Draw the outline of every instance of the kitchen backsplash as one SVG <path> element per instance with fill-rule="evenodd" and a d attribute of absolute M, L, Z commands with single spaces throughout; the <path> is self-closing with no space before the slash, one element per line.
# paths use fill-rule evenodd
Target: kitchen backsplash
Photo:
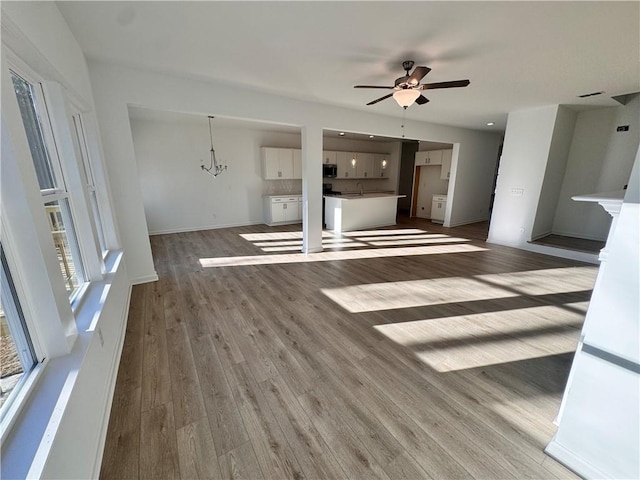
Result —
<path fill-rule="evenodd" d="M 393 185 L 387 180 L 373 180 L 369 179 L 361 180 L 331 179 L 324 178 L 322 182 L 332 184 L 332 190 L 340 192 L 356 192 L 360 190 L 359 181 L 362 185 L 365 192 L 379 191 L 394 191 Z M 281 194 L 285 195 L 292 194 L 302 194 L 302 180 L 263 180 L 263 194 L 268 195 L 276 195 Z"/>
<path fill-rule="evenodd" d="M 285 194 L 283 195 L 294 194 L 302 194 L 302 181 L 298 179 L 296 180 L 263 180 L 263 194 L 268 195 Z"/>
<path fill-rule="evenodd" d="M 357 182 L 360 182 L 364 191 L 368 192 L 375 191 L 393 191 L 394 187 L 389 180 L 373 180 L 369 179 L 361 180 L 331 179 L 323 179 L 323 183 L 328 183 L 332 184 L 332 190 L 340 192 L 357 192 L 361 189 Z"/>

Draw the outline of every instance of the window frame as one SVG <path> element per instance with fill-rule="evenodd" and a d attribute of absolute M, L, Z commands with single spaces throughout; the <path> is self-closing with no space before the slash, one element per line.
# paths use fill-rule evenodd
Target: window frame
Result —
<path fill-rule="evenodd" d="M 2 60 L 0 64 L 1 73 L 7 81 L 2 81 L 2 120 L 3 196 L 0 202 L 2 243 L 38 362 L 32 370 L 21 378 L 0 418 L 0 446 L 12 444 L 14 438 L 24 435 L 26 425 L 21 424 L 22 415 L 41 415 L 33 412 L 34 405 L 51 407 L 52 416 L 58 406 L 50 402 L 49 395 L 40 396 L 40 388 L 48 388 L 57 368 L 67 360 L 49 365 L 50 359 L 59 358 L 73 360 L 72 350 L 87 348 L 83 342 L 78 345 L 79 331 L 86 333 L 86 320 L 101 313 L 102 303 L 93 294 L 112 280 L 122 258 L 117 227 L 114 218 L 103 151 L 94 111 L 83 104 L 85 100 L 45 65 L 34 64 L 43 74 L 35 71 L 6 44 L 3 37 L 1 48 Z M 78 243 L 86 273 L 84 285 L 73 298 L 67 294 L 46 215 L 45 202 L 66 198 L 73 213 Z M 41 129 L 52 163 L 59 168 L 56 178 L 63 182 L 65 190 L 53 189 L 42 194 L 12 81 L 12 72 L 37 88 L 38 116 L 43 115 Z M 83 181 L 82 147 L 86 149 L 96 201 L 102 220 L 106 251 L 101 252 L 101 246 L 92 225 L 92 210 L 87 183 Z M 76 114 L 81 114 L 84 137 L 82 146 L 74 131 L 76 125 L 71 117 Z"/>
<path fill-rule="evenodd" d="M 66 201 L 68 205 L 68 212 L 62 212 L 63 208 L 60 209 L 62 214 L 68 243 L 76 274 L 78 278 L 78 285 L 68 293 L 69 301 L 72 306 L 80 301 L 89 281 L 86 266 L 86 262 L 81 240 L 78 235 L 77 220 L 77 213 L 74 207 L 73 195 L 69 188 L 68 173 L 65 168 L 64 162 L 59 151 L 59 144 L 56 140 L 52 123 L 52 117 L 47 100 L 47 94 L 42 80 L 25 66 L 16 64 L 12 60 L 8 64 L 8 70 L 11 76 L 15 75 L 30 85 L 34 106 L 38 119 L 44 145 L 48 158 L 48 162 L 53 174 L 54 187 L 42 189 L 39 184 L 42 204 L 46 211 L 46 203 Z"/>
<path fill-rule="evenodd" d="M 92 161 L 89 149 L 83 113 L 76 105 L 72 103 L 72 121 L 75 138 L 78 144 L 78 151 L 80 158 L 80 174 L 89 199 L 89 211 L 94 229 L 94 235 L 98 241 L 100 251 L 103 261 L 109 250 L 106 240 L 105 227 L 103 220 L 103 214 L 98 193 Z"/>
<path fill-rule="evenodd" d="M 19 271 L 12 245 L 11 235 L 3 224 L 2 246 L 4 254 L 6 268 L 11 275 L 14 293 L 13 301 L 18 303 L 22 314 L 23 327 L 27 332 L 30 338 L 35 363 L 29 371 L 25 371 L 22 377 L 14 388 L 0 413 L 0 445 L 2 445 L 11 432 L 12 427 L 18 419 L 20 411 L 25 407 L 26 400 L 35 389 L 49 360 L 45 355 L 41 340 L 38 334 L 37 324 L 33 320 L 33 315 L 28 302 L 28 298 L 25 294 L 25 286 L 20 276 L 14 274 Z M 0 269 L 4 270 L 5 265 L 0 265 Z"/>

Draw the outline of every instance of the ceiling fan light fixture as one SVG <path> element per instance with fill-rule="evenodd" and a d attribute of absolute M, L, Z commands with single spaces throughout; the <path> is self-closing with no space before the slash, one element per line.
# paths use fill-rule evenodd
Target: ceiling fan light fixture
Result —
<path fill-rule="evenodd" d="M 401 89 L 393 93 L 393 97 L 400 107 L 406 108 L 413 104 L 420 95 L 421 94 L 419 90 L 411 89 Z"/>

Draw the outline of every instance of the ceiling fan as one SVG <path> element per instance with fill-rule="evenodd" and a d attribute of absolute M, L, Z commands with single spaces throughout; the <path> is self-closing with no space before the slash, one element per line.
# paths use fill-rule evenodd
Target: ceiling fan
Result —
<path fill-rule="evenodd" d="M 410 71 L 413 67 L 415 61 L 403 61 L 402 66 L 407 75 L 395 79 L 394 86 L 355 85 L 354 88 L 371 88 L 395 90 L 394 92 L 381 97 L 366 104 L 373 105 L 392 96 L 393 96 L 399 105 L 405 109 L 414 103 L 421 105 L 430 101 L 419 92 L 424 90 L 457 87 L 465 87 L 470 84 L 470 80 L 458 80 L 454 81 L 420 84 L 420 81 L 430 72 L 430 68 L 423 66 L 417 66 L 412 74 Z"/>

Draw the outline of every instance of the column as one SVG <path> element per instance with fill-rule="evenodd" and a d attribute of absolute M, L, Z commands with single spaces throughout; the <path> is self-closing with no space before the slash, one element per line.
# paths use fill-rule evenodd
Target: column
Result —
<path fill-rule="evenodd" d="M 302 182 L 303 204 L 303 253 L 311 253 L 323 251 L 322 242 L 322 163 L 323 131 L 321 127 L 307 125 L 302 128 Z"/>

